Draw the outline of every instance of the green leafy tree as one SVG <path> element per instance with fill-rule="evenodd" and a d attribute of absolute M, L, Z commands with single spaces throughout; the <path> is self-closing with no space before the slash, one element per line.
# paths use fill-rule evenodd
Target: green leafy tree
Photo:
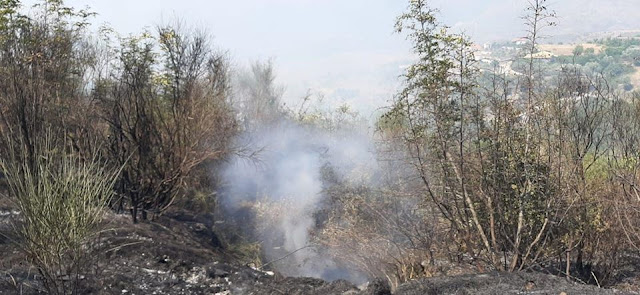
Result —
<path fill-rule="evenodd" d="M 439 24 L 435 16 L 436 11 L 430 8 L 425 1 L 411 1 L 408 11 L 397 19 L 396 30 L 400 33 L 406 31 L 409 39 L 413 44 L 414 53 L 418 56 L 418 61 L 407 69 L 405 76 L 405 86 L 398 95 L 392 108 L 383 119 L 401 126 L 400 136 L 407 147 L 429 199 L 451 226 L 451 230 L 459 237 L 460 247 L 473 256 L 478 247 L 491 251 L 491 246 L 475 202 L 469 189 L 464 158 L 468 141 L 467 125 L 471 123 L 470 116 L 470 103 L 474 97 L 475 77 L 477 70 L 471 66 L 474 60 L 470 42 L 465 36 L 449 33 L 448 28 Z M 476 237 L 480 237 L 478 246 Z"/>
<path fill-rule="evenodd" d="M 494 76 L 493 88 L 484 98 L 480 94 L 481 90 L 477 85 L 479 78 L 470 43 L 465 36 L 451 33 L 436 21 L 435 12 L 423 1 L 411 1 L 408 12 L 399 17 L 396 27 L 398 32 L 406 32 L 419 60 L 407 69 L 405 76 L 405 86 L 397 96 L 392 108 L 384 117 L 381 126 L 398 129 L 394 131 L 405 145 L 410 159 L 423 185 L 427 198 L 435 207 L 443 219 L 448 221 L 460 253 L 476 258 L 481 255 L 496 267 L 507 270 L 518 270 L 531 263 L 538 250 L 543 248 L 543 240 L 549 229 L 549 206 L 552 199 L 552 185 L 548 180 L 549 166 L 541 160 L 541 129 L 537 128 L 542 120 L 537 111 L 544 105 L 539 92 L 543 85 L 538 82 L 537 61 L 531 56 L 523 69 L 526 74 L 519 83 L 523 87 L 514 87 Z M 542 29 L 551 23 L 553 13 L 547 11 L 543 1 L 535 1 L 528 7 L 529 13 L 525 19 L 529 28 L 528 43 L 525 47 L 530 54 L 535 52 Z M 500 261 L 500 251 L 509 251 L 510 261 Z M 521 89 L 519 102 L 509 96 Z M 487 121 L 486 110 L 492 111 L 493 119 Z"/>

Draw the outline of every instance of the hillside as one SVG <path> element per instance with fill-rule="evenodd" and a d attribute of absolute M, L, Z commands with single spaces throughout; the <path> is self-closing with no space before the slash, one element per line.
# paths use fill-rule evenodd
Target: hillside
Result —
<path fill-rule="evenodd" d="M 0 1 L 0 295 L 258 294 L 379 295 L 402 294 L 640 294 L 640 38 L 629 15 L 639 12 L 629 1 L 593 2 L 538 0 L 505 2 L 461 0 L 453 8 L 470 22 L 440 21 L 440 10 L 429 1 L 407 0 L 392 24 L 370 29 L 373 36 L 392 30 L 412 45 L 400 54 L 381 51 L 378 41 L 359 44 L 372 54 L 337 47 L 345 38 L 357 43 L 370 37 L 357 31 L 369 26 L 350 16 L 376 12 L 371 5 L 346 6 L 340 1 L 276 1 L 281 10 L 262 10 L 263 5 L 223 6 L 214 1 L 187 2 L 140 0 L 142 6 L 180 7 L 186 11 L 228 10 L 242 8 L 280 21 L 295 14 L 294 21 L 275 23 L 246 14 L 233 18 L 270 41 L 258 40 L 228 21 L 224 26 L 190 26 L 195 20 L 167 22 L 131 34 L 94 22 L 95 13 L 66 5 L 64 0 L 41 0 L 29 9 L 19 0 Z M 318 74 L 328 79 L 312 79 L 322 90 L 310 89 L 293 105 L 286 98 L 274 59 L 259 59 L 243 66 L 228 53 L 226 43 L 207 32 L 210 28 L 230 33 L 264 55 L 266 44 L 280 43 L 302 71 L 313 75 L 297 75 L 286 62 L 287 75 L 303 80 Z M 509 19 L 527 23 L 523 37 L 480 43 L 457 29 L 490 17 L 496 36 L 518 28 Z M 365 66 L 364 75 L 317 69 L 329 62 Z M 330 15 L 343 9 L 345 23 L 326 25 L 319 8 Z M 338 59 L 294 45 L 306 39 Z M 378 74 L 393 80 L 397 88 L 380 91 L 384 86 Z M 569 38 L 553 40 L 545 35 L 565 32 Z M 276 35 L 292 30 L 296 33 L 280 40 Z M 313 30 L 297 24 L 317 21 Z M 375 104 L 376 97 L 387 100 L 382 107 Z M 341 80 L 339 90 L 330 81 Z"/>

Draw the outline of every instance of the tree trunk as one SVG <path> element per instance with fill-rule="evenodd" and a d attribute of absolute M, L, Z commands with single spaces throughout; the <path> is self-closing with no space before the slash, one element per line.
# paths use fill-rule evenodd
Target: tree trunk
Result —
<path fill-rule="evenodd" d="M 137 217 L 138 211 L 137 204 L 132 204 L 131 213 L 133 223 L 136 224 L 138 222 Z"/>

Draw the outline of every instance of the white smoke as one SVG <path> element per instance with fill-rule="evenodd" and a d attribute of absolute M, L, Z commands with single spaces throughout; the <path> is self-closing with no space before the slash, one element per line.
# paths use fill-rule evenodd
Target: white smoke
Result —
<path fill-rule="evenodd" d="M 377 170 L 377 164 L 372 143 L 366 135 L 343 131 L 328 132 L 312 126 L 303 125 L 284 119 L 276 123 L 261 127 L 244 135 L 242 141 L 260 149 L 255 158 L 238 157 L 232 161 L 224 171 L 223 177 L 227 185 L 227 191 L 223 194 L 222 202 L 229 212 L 248 204 L 259 209 L 254 212 L 254 235 L 262 241 L 263 250 L 267 260 L 274 260 L 291 254 L 274 265 L 277 270 L 288 276 L 308 276 L 326 279 L 347 279 L 360 282 L 363 278 L 347 270 L 324 254 L 322 249 L 311 243 L 311 236 L 316 227 L 315 214 L 321 209 L 327 197 L 324 191 L 326 187 L 325 174 L 327 169 L 331 169 L 333 177 L 342 180 L 370 182 L 371 172 Z"/>

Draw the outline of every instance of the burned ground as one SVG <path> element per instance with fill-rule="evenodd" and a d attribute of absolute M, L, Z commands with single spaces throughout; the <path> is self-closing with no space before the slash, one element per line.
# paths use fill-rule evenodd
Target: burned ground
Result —
<path fill-rule="evenodd" d="M 356 294 L 379 295 L 390 294 L 390 289 L 383 279 L 374 280 L 366 286 L 357 287 L 346 281 L 327 282 L 320 279 L 285 277 L 271 271 L 262 271 L 243 264 L 225 250 L 213 230 L 214 223 L 211 215 L 198 215 L 181 212 L 168 214 L 153 221 L 132 225 L 127 215 L 108 214 L 110 230 L 104 232 L 100 238 L 99 251 L 95 253 L 99 263 L 93 267 L 83 280 L 83 293 L 90 294 L 320 294 Z M 419 280 L 401 285 L 393 294 L 564 294 L 637 294 L 629 291 L 602 289 L 595 286 L 570 282 L 560 277 L 539 273 L 489 273 L 452 277 L 438 277 Z M 19 213 L 3 207 L 0 216 L 0 228 L 3 234 L 0 239 L 0 272 L 2 276 L 0 283 L 0 294 L 43 294 L 37 278 L 37 271 L 29 267 L 22 253 L 11 243 L 10 220 L 19 217 Z"/>

